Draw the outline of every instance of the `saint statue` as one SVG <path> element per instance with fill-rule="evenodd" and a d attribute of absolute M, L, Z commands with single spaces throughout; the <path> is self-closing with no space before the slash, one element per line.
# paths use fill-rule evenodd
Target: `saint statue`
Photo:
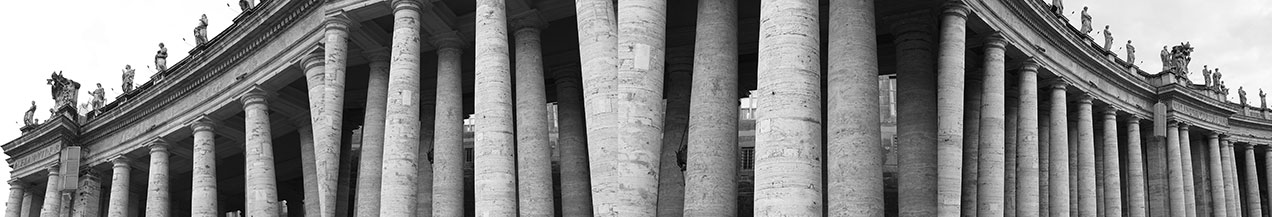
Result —
<path fill-rule="evenodd" d="M 124 93 L 131 92 L 133 88 L 133 82 L 135 74 L 135 70 L 131 68 L 131 65 L 126 65 L 122 72 L 122 82 L 121 88 Z"/>
<path fill-rule="evenodd" d="M 1213 75 L 1212 84 L 1213 85 L 1217 87 L 1222 87 L 1221 78 L 1222 78 L 1222 74 L 1219 70 L 1219 68 L 1215 68 L 1213 71 Z"/>
<path fill-rule="evenodd" d="M 1127 61 L 1130 65 L 1134 65 L 1135 63 L 1135 48 L 1132 44 L 1132 40 L 1128 40 L 1127 44 L 1126 45 L 1127 57 Z"/>
<path fill-rule="evenodd" d="M 247 0 L 240 0 L 239 3 L 242 10 L 242 11 L 246 12 L 250 10 L 252 7 L 252 3 Z"/>
<path fill-rule="evenodd" d="M 208 20 L 205 13 L 201 17 L 197 26 L 193 30 L 196 43 L 196 46 L 201 46 L 208 42 L 207 36 L 207 32 Z"/>
<path fill-rule="evenodd" d="M 1160 53 L 1161 62 L 1163 65 L 1161 70 L 1166 71 L 1171 70 L 1173 63 L 1171 59 L 1171 54 L 1172 54 L 1167 48 L 1167 46 L 1163 46 L 1163 47 Z"/>
<path fill-rule="evenodd" d="M 1267 95 L 1260 87 L 1259 91 L 1259 95 L 1261 99 L 1261 108 L 1266 109 L 1267 109 L 1266 98 Z M 32 109 L 34 109 L 33 107 Z"/>
<path fill-rule="evenodd" d="M 1092 31 L 1093 31 L 1091 24 L 1091 19 L 1092 19 L 1088 12 L 1088 7 L 1084 7 L 1081 13 L 1081 29 L 1080 31 L 1084 34 L 1088 34 Z"/>
<path fill-rule="evenodd" d="M 159 49 L 155 57 L 155 66 L 157 71 L 156 74 L 161 73 L 167 69 L 166 61 L 166 57 L 168 57 L 168 52 L 166 48 L 163 43 L 159 43 Z"/>
<path fill-rule="evenodd" d="M 1112 34 L 1109 29 L 1110 25 L 1106 25 L 1103 31 L 1104 39 L 1104 48 L 1111 51 L 1112 49 L 1113 38 Z"/>
<path fill-rule="evenodd" d="M 1063 14 L 1063 4 L 1062 0 L 1052 0 L 1052 1 L 1051 5 L 1054 13 L 1059 14 Z"/>
<path fill-rule="evenodd" d="M 1203 65 L 1203 69 L 1202 72 L 1205 83 L 1203 84 L 1207 87 L 1209 87 L 1211 86 L 1212 78 L 1211 80 L 1212 70 L 1208 69 L 1208 65 Z"/>
<path fill-rule="evenodd" d="M 24 126 L 31 126 L 36 125 L 38 124 L 38 120 L 34 119 L 35 112 L 37 108 L 35 100 L 31 102 L 31 107 L 25 112 L 24 117 Z"/>
<path fill-rule="evenodd" d="M 101 83 L 97 83 L 97 88 L 89 93 L 92 98 L 90 104 L 93 110 L 97 110 L 104 106 L 105 100 L 105 92 L 102 87 Z"/>
<path fill-rule="evenodd" d="M 1238 92 L 1240 102 L 1243 106 L 1247 105 L 1247 102 L 1246 93 L 1243 88 L 1244 87 L 1239 87 Z"/>

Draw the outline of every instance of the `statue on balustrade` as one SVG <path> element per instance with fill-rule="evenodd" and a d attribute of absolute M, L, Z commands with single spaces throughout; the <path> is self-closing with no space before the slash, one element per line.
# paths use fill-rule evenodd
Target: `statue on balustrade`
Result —
<path fill-rule="evenodd" d="M 93 110 L 97 110 L 104 106 L 105 102 L 105 92 L 100 82 L 96 84 L 97 88 L 89 92 L 89 94 L 92 98 L 90 104 Z"/>
<path fill-rule="evenodd" d="M 52 72 L 51 78 L 46 80 L 47 84 L 51 86 L 51 94 L 55 102 L 54 110 L 67 106 L 74 107 L 76 103 L 75 104 L 78 89 L 80 88 L 80 84 L 63 76 L 62 72 Z"/>
<path fill-rule="evenodd" d="M 1181 45 L 1174 46 L 1168 51 L 1163 47 L 1162 53 L 1163 71 L 1173 73 L 1180 76 L 1189 76 L 1188 66 L 1191 60 L 1191 54 L 1194 49 L 1189 43 L 1181 43 Z"/>
<path fill-rule="evenodd" d="M 121 88 L 124 93 L 130 92 L 134 88 L 133 83 L 134 78 L 135 74 L 135 70 L 129 65 L 126 65 L 122 72 L 122 81 Z"/>
<path fill-rule="evenodd" d="M 197 26 L 193 30 L 196 43 L 196 46 L 201 46 L 208 42 L 207 36 L 207 32 L 208 20 L 206 14 L 201 16 L 201 17 Z"/>
<path fill-rule="evenodd" d="M 1092 17 L 1089 15 L 1088 11 L 1088 7 L 1084 7 L 1081 13 L 1081 26 L 1082 24 L 1080 31 L 1084 34 L 1089 34 L 1093 29 L 1091 25 L 1091 21 Z"/>
<path fill-rule="evenodd" d="M 1051 6 L 1052 8 L 1053 13 L 1063 16 L 1063 1 L 1061 0 L 1052 0 Z"/>
<path fill-rule="evenodd" d="M 1127 57 L 1127 61 L 1129 65 L 1135 65 L 1135 48 L 1132 44 L 1132 40 L 1128 40 L 1127 44 L 1126 45 Z"/>
<path fill-rule="evenodd" d="M 246 12 L 250 10 L 252 8 L 253 4 L 251 1 L 245 0 L 240 0 L 239 3 L 242 10 L 242 11 Z"/>
<path fill-rule="evenodd" d="M 166 57 L 168 57 L 168 51 L 163 43 L 159 43 L 159 49 L 155 56 L 155 60 L 156 74 L 161 73 L 167 69 L 166 61 Z"/>
<path fill-rule="evenodd" d="M 1204 80 L 1204 85 L 1208 90 L 1211 86 L 1211 81 L 1212 83 L 1211 75 L 1212 77 L 1212 72 L 1209 68 L 1208 70 L 1208 65 L 1203 65 L 1203 69 L 1202 72 Z"/>
<path fill-rule="evenodd" d="M 35 126 L 33 125 L 38 125 L 38 120 L 34 119 L 34 115 L 37 108 L 35 100 L 31 102 L 31 107 L 25 112 L 24 117 L 24 127 Z"/>
<path fill-rule="evenodd" d="M 1246 93 L 1243 88 L 1244 87 L 1239 87 L 1238 92 L 1240 102 L 1242 106 L 1248 105 L 1247 104 L 1247 102 Z"/>
<path fill-rule="evenodd" d="M 1266 109 L 1267 109 L 1266 99 L 1266 95 L 1267 95 L 1260 87 L 1259 91 L 1259 95 L 1261 100 L 1261 108 Z"/>
<path fill-rule="evenodd" d="M 1112 34 L 1109 29 L 1110 25 L 1106 25 L 1103 31 L 1104 39 L 1104 48 L 1107 50 L 1112 51 L 1112 44 L 1114 39 L 1113 38 Z"/>
<path fill-rule="evenodd" d="M 1222 73 L 1220 72 L 1218 67 L 1213 70 L 1213 78 L 1211 79 L 1212 85 L 1217 88 L 1215 89 L 1222 88 L 1221 77 L 1222 79 Z"/>

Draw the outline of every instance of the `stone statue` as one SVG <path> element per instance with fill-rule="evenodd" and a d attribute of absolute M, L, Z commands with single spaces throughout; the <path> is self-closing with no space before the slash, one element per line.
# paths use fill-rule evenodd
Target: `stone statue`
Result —
<path fill-rule="evenodd" d="M 1266 109 L 1267 109 L 1266 98 L 1267 95 L 1260 87 L 1259 91 L 1259 95 L 1261 99 L 1261 108 Z M 33 107 L 32 109 L 34 109 Z"/>
<path fill-rule="evenodd" d="M 1202 74 L 1205 82 L 1204 84 L 1207 88 L 1211 87 L 1211 83 L 1212 81 L 1211 77 L 1212 73 L 1212 70 L 1208 69 L 1208 65 L 1203 65 L 1203 67 Z"/>
<path fill-rule="evenodd" d="M 1246 93 L 1243 88 L 1244 87 L 1239 87 L 1238 92 L 1238 94 L 1241 105 L 1245 106 L 1247 103 Z"/>
<path fill-rule="evenodd" d="M 159 43 L 159 49 L 155 57 L 155 66 L 157 71 L 156 74 L 163 72 L 167 69 L 166 61 L 166 57 L 168 57 L 168 52 L 166 48 L 163 43 Z"/>
<path fill-rule="evenodd" d="M 1063 14 L 1063 4 L 1062 0 L 1052 0 L 1052 1 L 1051 5 L 1054 13 L 1059 14 Z"/>
<path fill-rule="evenodd" d="M 1080 31 L 1084 34 L 1089 34 L 1093 29 L 1091 25 L 1091 19 L 1092 19 L 1088 12 L 1088 7 L 1084 7 L 1081 13 L 1081 29 Z"/>
<path fill-rule="evenodd" d="M 51 78 L 46 80 L 47 84 L 51 85 L 51 93 L 52 97 L 55 101 L 54 110 L 67 106 L 74 107 L 77 99 L 77 92 L 80 87 L 80 84 L 63 76 L 61 72 L 52 73 Z"/>
<path fill-rule="evenodd" d="M 36 102 L 32 101 L 31 103 L 31 107 L 25 112 L 24 117 L 24 126 L 31 126 L 36 125 L 38 124 L 38 120 L 34 119 L 35 112 L 37 108 Z"/>
<path fill-rule="evenodd" d="M 129 65 L 126 65 L 122 72 L 122 82 L 121 88 L 124 93 L 131 92 L 133 88 L 133 82 L 135 74 L 135 70 Z"/>
<path fill-rule="evenodd" d="M 1222 74 L 1219 70 L 1219 68 L 1215 68 L 1213 71 L 1212 85 L 1216 87 L 1222 87 L 1221 78 L 1222 78 Z"/>
<path fill-rule="evenodd" d="M 97 110 L 104 106 L 105 100 L 105 92 L 102 87 L 101 83 L 97 83 L 97 88 L 94 90 L 89 92 L 89 94 L 92 98 L 90 104 L 93 110 Z"/>
<path fill-rule="evenodd" d="M 1112 34 L 1109 29 L 1110 25 L 1106 25 L 1103 31 L 1104 39 L 1104 48 L 1111 51 L 1112 49 L 1113 38 Z"/>
<path fill-rule="evenodd" d="M 1164 45 L 1161 55 L 1162 55 L 1163 71 L 1173 73 L 1181 76 L 1185 76 L 1189 75 L 1188 66 L 1191 60 L 1191 54 L 1194 48 L 1188 43 L 1181 43 L 1181 45 L 1174 46 L 1168 51 Z"/>
<path fill-rule="evenodd" d="M 1126 45 L 1127 57 L 1127 61 L 1130 65 L 1134 65 L 1135 63 L 1135 48 L 1132 44 L 1132 40 L 1128 40 L 1127 44 Z"/>
<path fill-rule="evenodd" d="M 201 16 L 201 17 L 197 26 L 193 30 L 196 43 L 196 46 L 201 46 L 208 42 L 207 36 L 207 32 L 208 20 L 206 14 Z"/>
<path fill-rule="evenodd" d="M 245 12 L 250 10 L 251 9 L 253 4 L 247 0 L 240 0 L 239 3 L 240 6 L 242 10 L 243 11 Z"/>

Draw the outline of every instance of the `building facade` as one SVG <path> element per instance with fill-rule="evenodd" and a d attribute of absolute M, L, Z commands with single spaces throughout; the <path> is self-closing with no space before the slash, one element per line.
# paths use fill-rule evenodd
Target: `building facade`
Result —
<path fill-rule="evenodd" d="M 1228 101 L 1229 90 L 1218 70 L 1201 69 L 1205 82 L 1190 81 L 1190 44 L 1162 49 L 1163 67 L 1138 65 L 1074 27 L 1059 13 L 1061 6 L 1038 0 L 910 0 L 892 1 L 740 0 L 659 1 L 655 0 L 267 0 L 247 7 L 225 31 L 190 51 L 190 55 L 102 107 L 87 111 L 75 108 L 79 83 L 53 74 L 53 114 L 42 123 L 28 123 L 20 137 L 3 145 L 13 171 L 5 217 L 88 216 L 893 216 L 1260 216 L 1268 209 L 1272 155 L 1272 122 L 1262 92 L 1256 107 L 1238 87 L 1239 102 Z"/>

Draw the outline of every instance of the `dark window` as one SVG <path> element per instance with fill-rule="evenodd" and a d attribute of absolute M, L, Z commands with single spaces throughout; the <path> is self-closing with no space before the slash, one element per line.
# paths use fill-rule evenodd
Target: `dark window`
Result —
<path fill-rule="evenodd" d="M 740 156 L 741 164 L 742 169 L 749 170 L 753 169 L 755 158 L 754 160 L 755 152 L 754 147 L 741 147 L 741 152 Z"/>
<path fill-rule="evenodd" d="M 473 148 L 465 148 L 464 151 L 464 156 L 465 162 L 473 162 L 474 160 L 474 152 Z"/>

